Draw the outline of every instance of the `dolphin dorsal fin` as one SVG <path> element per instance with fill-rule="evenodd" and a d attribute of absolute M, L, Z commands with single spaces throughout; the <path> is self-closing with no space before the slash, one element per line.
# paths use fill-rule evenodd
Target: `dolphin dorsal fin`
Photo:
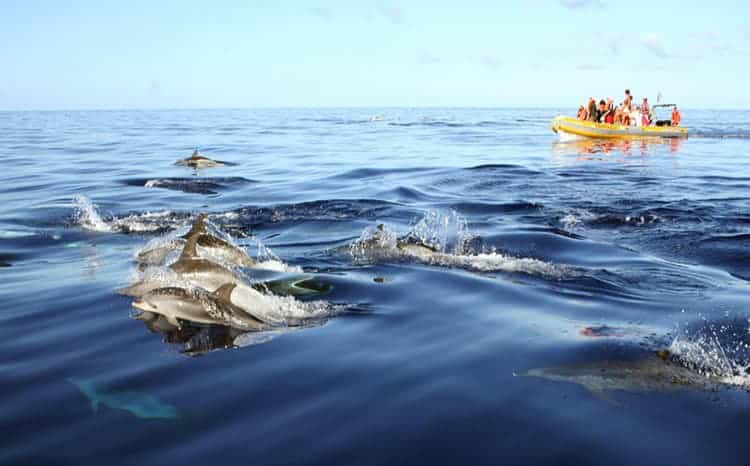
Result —
<path fill-rule="evenodd" d="M 188 239 L 201 233 L 205 233 L 205 223 L 207 216 L 205 213 L 200 213 L 197 217 L 190 230 L 182 238 Z"/>
<path fill-rule="evenodd" d="M 178 262 L 184 259 L 192 259 L 197 257 L 197 250 L 196 246 L 197 246 L 198 235 L 196 235 L 187 238 L 187 241 L 178 260 Z"/>
<path fill-rule="evenodd" d="M 218 288 L 212 293 L 218 301 L 224 302 L 231 303 L 231 295 L 237 284 L 231 283 L 226 283 Z"/>

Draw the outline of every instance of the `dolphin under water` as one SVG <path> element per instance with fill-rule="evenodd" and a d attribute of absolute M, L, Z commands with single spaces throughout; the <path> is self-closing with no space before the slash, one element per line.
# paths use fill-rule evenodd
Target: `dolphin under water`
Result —
<path fill-rule="evenodd" d="M 221 161 L 211 159 L 200 154 L 196 148 L 191 156 L 184 159 L 179 160 L 175 163 L 176 165 L 187 166 L 197 169 L 204 168 L 221 167 L 226 165 L 226 163 Z"/>
<path fill-rule="evenodd" d="M 684 390 L 714 391 L 725 388 L 750 388 L 729 377 L 711 376 L 686 367 L 664 350 L 631 360 L 603 360 L 544 368 L 535 368 L 519 375 L 524 376 L 537 377 L 552 381 L 574 383 L 582 386 L 598 397 L 607 399 L 606 392 L 613 391 L 640 392 L 660 392 Z"/>
<path fill-rule="evenodd" d="M 263 295 L 256 290 L 246 287 L 245 292 L 257 294 L 248 298 L 246 293 L 243 298 L 243 306 L 239 304 L 237 299 L 233 299 L 232 295 L 237 285 L 233 283 L 228 283 L 210 293 L 200 289 L 190 290 L 173 287 L 158 288 L 145 294 L 133 302 L 132 306 L 141 311 L 163 316 L 167 322 L 177 327 L 181 326 L 180 320 L 201 324 L 213 324 L 227 326 L 246 331 L 256 331 L 270 329 L 273 325 L 264 321 L 262 317 L 263 313 Z M 251 312 L 249 304 L 258 304 L 258 308 Z"/>
<path fill-rule="evenodd" d="M 188 240 L 196 237 L 196 256 L 208 259 L 216 259 L 222 262 L 240 267 L 254 267 L 257 263 L 243 249 L 211 233 L 206 226 L 206 214 L 200 214 L 195 221 L 188 232 L 180 237 L 149 248 L 145 248 L 139 252 L 136 258 L 137 262 L 142 265 L 163 265 L 169 254 L 185 246 Z"/>
<path fill-rule="evenodd" d="M 91 380 L 71 378 L 67 380 L 77 387 L 86 397 L 90 401 L 92 410 L 97 413 L 100 405 L 103 405 L 113 409 L 126 411 L 134 415 L 139 418 L 148 419 L 175 419 L 179 417 L 179 412 L 175 407 L 164 402 L 153 396 L 137 392 L 129 391 L 109 391 L 96 384 Z"/>

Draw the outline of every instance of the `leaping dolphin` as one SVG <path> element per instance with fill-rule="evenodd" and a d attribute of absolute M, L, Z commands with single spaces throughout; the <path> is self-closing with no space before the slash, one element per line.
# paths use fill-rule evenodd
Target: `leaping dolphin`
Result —
<path fill-rule="evenodd" d="M 197 169 L 204 168 L 221 167 L 225 165 L 225 162 L 213 160 L 200 154 L 196 148 L 190 157 L 183 159 L 179 160 L 175 163 L 176 165 L 187 166 Z"/>

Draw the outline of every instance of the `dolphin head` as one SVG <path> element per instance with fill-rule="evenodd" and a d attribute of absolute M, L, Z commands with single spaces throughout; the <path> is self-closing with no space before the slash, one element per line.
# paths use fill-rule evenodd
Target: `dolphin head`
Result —
<path fill-rule="evenodd" d="M 133 307 L 143 312 L 147 312 L 164 316 L 170 324 L 180 327 L 179 319 L 190 321 L 190 322 L 212 324 L 217 323 L 215 319 L 208 315 L 206 311 L 204 300 L 199 290 L 189 291 L 183 288 L 169 287 L 155 289 L 149 292 L 137 299 L 132 303 Z"/>

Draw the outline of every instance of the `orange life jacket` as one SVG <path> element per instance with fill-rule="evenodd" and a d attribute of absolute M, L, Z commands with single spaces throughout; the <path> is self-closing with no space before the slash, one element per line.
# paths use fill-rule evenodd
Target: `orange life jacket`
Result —
<path fill-rule="evenodd" d="M 678 110 L 673 110 L 671 120 L 672 118 L 672 125 L 674 126 L 678 126 L 681 120 L 681 116 Z"/>

